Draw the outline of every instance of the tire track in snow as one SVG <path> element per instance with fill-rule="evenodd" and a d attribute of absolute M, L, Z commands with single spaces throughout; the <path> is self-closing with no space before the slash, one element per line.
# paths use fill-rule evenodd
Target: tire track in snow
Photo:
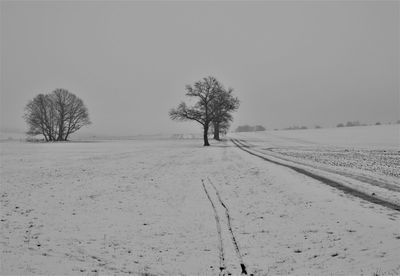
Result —
<path fill-rule="evenodd" d="M 400 205 L 381 199 L 360 191 L 344 185 L 338 182 L 322 176 L 316 174 L 301 168 L 276 161 L 270 159 L 266 157 L 254 152 L 250 150 L 250 146 L 244 144 L 240 141 L 236 139 L 230 139 L 234 145 L 235 145 L 240 149 L 252 155 L 260 158 L 271 163 L 289 168 L 297 172 L 305 175 L 315 179 L 344 192 L 344 193 L 352 195 L 360 198 L 369 202 L 383 206 L 396 211 L 400 211 Z"/>
<path fill-rule="evenodd" d="M 392 184 L 380 182 L 380 181 L 373 179 L 371 179 L 362 175 L 357 175 L 348 173 L 343 171 L 339 171 L 334 169 L 324 168 L 320 168 L 316 167 L 317 169 L 344 176 L 356 180 L 367 183 L 371 185 L 380 187 L 386 189 L 391 190 L 396 192 L 400 192 L 400 187 Z M 243 147 L 248 148 L 252 148 L 253 151 L 259 153 L 264 154 L 268 154 L 264 151 L 272 152 L 270 153 L 276 154 L 280 154 L 272 150 L 274 148 L 261 149 L 257 149 L 257 148 L 246 141 L 242 139 L 239 140 L 236 141 L 241 144 Z M 283 157 L 271 155 L 272 156 L 279 159 L 286 161 L 304 166 L 308 166 L 312 168 L 313 168 L 313 166 L 306 163 L 302 163 L 302 162 Z"/>
<path fill-rule="evenodd" d="M 231 235 L 232 241 L 234 245 L 235 250 L 238 258 L 240 262 L 241 272 L 242 275 L 247 275 L 247 272 L 245 264 L 244 264 L 242 255 L 240 252 L 240 250 L 231 225 L 231 218 L 229 212 L 229 210 L 222 200 L 222 199 L 218 190 L 211 180 L 209 179 L 211 178 L 207 178 L 210 183 L 213 187 L 216 193 L 218 200 L 225 210 L 225 214 L 227 219 L 228 228 Z"/>
<path fill-rule="evenodd" d="M 203 178 L 202 181 L 202 185 L 207 197 L 210 202 L 211 205 L 214 212 L 214 216 L 215 218 L 218 235 L 219 243 L 219 251 L 220 275 L 231 274 L 226 270 L 225 257 L 222 235 L 220 219 L 215 205 L 210 196 L 207 189 L 206 189 Z"/>

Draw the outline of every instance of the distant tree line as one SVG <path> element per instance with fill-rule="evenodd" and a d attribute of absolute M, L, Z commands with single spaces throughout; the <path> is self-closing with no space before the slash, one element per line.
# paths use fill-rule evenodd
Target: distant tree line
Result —
<path fill-rule="evenodd" d="M 346 124 L 342 123 L 337 124 L 336 127 L 350 127 L 361 126 L 376 125 L 380 125 L 385 124 L 380 122 L 379 121 L 374 124 L 371 124 L 361 123 L 358 121 L 348 121 Z M 395 121 L 397 122 L 393 122 L 396 124 L 400 124 L 400 120 Z M 390 122 L 386 123 L 390 125 L 392 123 Z"/>
<path fill-rule="evenodd" d="M 239 108 L 239 102 L 238 98 L 233 96 L 233 88 L 225 89 L 224 87 L 214 76 L 204 77 L 202 80 L 196 82 L 192 85 L 185 85 L 186 96 L 196 100 L 195 104 L 189 107 L 185 102 L 181 102 L 178 107 L 170 110 L 169 115 L 172 120 L 176 120 L 185 121 L 190 120 L 195 121 L 202 125 L 203 133 L 204 146 L 209 146 L 208 135 L 210 130 L 212 131 L 216 140 L 220 140 L 220 134 L 226 133 L 230 126 L 230 122 L 233 120 L 232 113 Z"/>
<path fill-rule="evenodd" d="M 293 126 L 289 127 L 283 129 L 285 130 L 302 130 L 309 129 L 305 126 Z"/>
<path fill-rule="evenodd" d="M 236 132 L 247 132 L 260 131 L 264 131 L 267 129 L 261 125 L 252 126 L 248 125 L 241 125 L 243 126 L 238 126 L 235 131 Z"/>
<path fill-rule="evenodd" d="M 358 121 L 349 121 L 345 124 L 341 123 L 337 124 L 336 128 L 337 127 L 349 127 L 362 126 L 366 126 L 366 124 L 362 124 Z"/>
<path fill-rule="evenodd" d="M 360 123 L 359 121 L 349 121 L 345 123 L 340 123 L 335 126 L 339 128 L 344 127 L 349 127 L 364 126 L 368 126 L 368 124 L 364 123 Z M 304 130 L 309 128 L 306 126 L 298 126 L 294 125 L 294 126 L 283 128 L 281 129 L 284 130 Z M 324 128 L 319 125 L 315 125 L 314 127 L 315 129 L 319 129 Z M 378 122 L 369 125 L 383 125 L 382 124 L 382 123 L 378 121 Z M 400 120 L 399 120 L 395 123 L 400 124 Z M 280 129 L 276 128 L 274 130 L 276 131 Z M 389 121 L 388 124 L 391 124 Z"/>
<path fill-rule="evenodd" d="M 90 124 L 88 110 L 81 99 L 75 95 L 64 89 L 57 89 L 49 94 L 39 94 L 26 104 L 24 118 L 29 128 L 27 134 L 31 136 L 42 135 L 46 141 L 64 141 L 68 140 L 69 136 L 83 127 Z"/>

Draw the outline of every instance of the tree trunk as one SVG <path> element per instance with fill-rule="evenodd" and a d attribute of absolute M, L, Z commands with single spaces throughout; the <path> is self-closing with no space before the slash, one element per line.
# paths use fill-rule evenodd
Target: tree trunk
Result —
<path fill-rule="evenodd" d="M 219 141 L 220 139 L 220 129 L 219 122 L 215 122 L 213 123 L 214 129 L 214 139 Z"/>
<path fill-rule="evenodd" d="M 63 139 L 63 134 L 62 129 L 60 126 L 58 134 L 57 141 L 62 141 Z"/>
<path fill-rule="evenodd" d="M 50 141 L 49 140 L 47 136 L 44 131 L 42 133 L 44 137 L 46 142 Z"/>
<path fill-rule="evenodd" d="M 208 146 L 210 145 L 208 141 L 208 131 L 209 127 L 208 125 L 204 125 L 204 131 L 203 136 L 204 142 L 204 146 Z"/>
<path fill-rule="evenodd" d="M 48 130 L 47 133 L 48 141 L 53 141 L 54 139 L 50 130 Z"/>

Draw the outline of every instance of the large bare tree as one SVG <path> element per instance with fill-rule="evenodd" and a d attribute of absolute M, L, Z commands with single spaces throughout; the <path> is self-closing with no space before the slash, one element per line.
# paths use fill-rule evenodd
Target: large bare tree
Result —
<path fill-rule="evenodd" d="M 223 116 L 224 114 L 228 118 L 228 113 L 238 108 L 239 101 L 235 98 L 232 97 L 232 89 L 226 91 L 221 84 L 215 77 L 210 76 L 204 78 L 193 85 L 186 85 L 186 96 L 197 99 L 197 102 L 192 106 L 188 106 L 183 102 L 179 104 L 177 108 L 171 110 L 169 113 L 171 119 L 184 121 L 189 120 L 195 121 L 201 124 L 203 128 L 203 132 L 204 146 L 209 146 L 208 136 L 209 128 L 214 121 L 220 123 L 225 120 Z M 224 103 L 228 100 L 235 102 Z M 232 108 L 232 104 L 236 107 Z M 219 127 L 218 123 L 217 127 Z M 215 125 L 213 125 L 214 129 Z"/>
<path fill-rule="evenodd" d="M 88 109 L 87 109 L 82 100 L 72 93 L 64 89 L 57 89 L 48 95 L 40 94 L 26 104 L 24 117 L 29 127 L 27 134 L 32 135 L 43 135 L 46 141 L 66 141 L 70 135 L 78 130 L 82 127 L 91 123 L 89 119 Z"/>

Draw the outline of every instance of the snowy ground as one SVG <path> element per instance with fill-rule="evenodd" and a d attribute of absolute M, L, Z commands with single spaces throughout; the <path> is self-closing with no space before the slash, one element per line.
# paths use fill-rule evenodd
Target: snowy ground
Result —
<path fill-rule="evenodd" d="M 125 275 L 219 275 L 221 265 L 234 275 L 241 275 L 240 263 L 244 264 L 248 274 L 269 275 L 400 275 L 400 212 L 351 196 L 291 169 L 268 162 L 239 149 L 229 140 L 204 148 L 199 139 L 110 141 L 86 143 L 37 143 L 1 142 L 1 275 L 8 275 Z M 328 162 L 330 154 L 343 149 L 344 161 L 355 158 L 355 167 L 350 169 L 349 175 L 362 176 L 389 183 L 387 187 L 378 187 L 381 191 L 399 183 L 398 175 L 379 169 L 368 170 L 369 165 L 361 166 L 359 156 L 353 152 L 347 156 L 345 151 L 387 151 L 393 161 L 386 162 L 385 166 L 397 168 L 399 163 L 398 146 L 391 137 L 382 134 L 386 126 L 381 126 L 379 134 L 381 138 L 371 136 L 377 128 L 369 127 L 358 131 L 370 133 L 362 139 L 355 134 L 356 128 L 347 128 L 347 145 L 344 133 L 338 134 L 335 142 L 335 130 L 324 130 L 318 135 L 314 131 L 249 133 L 230 135 L 252 146 L 251 150 L 257 150 L 274 158 L 330 174 L 343 172 L 343 166 Z M 399 200 L 398 192 L 390 190 L 394 201 Z M 398 131 L 393 125 L 387 132 Z M 270 151 L 262 151 L 267 148 L 275 148 Z"/>

